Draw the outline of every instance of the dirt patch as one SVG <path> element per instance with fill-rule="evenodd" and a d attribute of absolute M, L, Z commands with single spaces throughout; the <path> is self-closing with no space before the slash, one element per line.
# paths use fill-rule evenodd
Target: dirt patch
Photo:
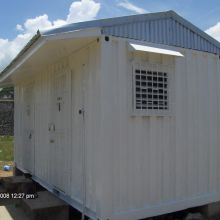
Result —
<path fill-rule="evenodd" d="M 4 171 L 0 170 L 0 179 L 2 177 L 6 177 L 13 176 L 13 171 Z"/>

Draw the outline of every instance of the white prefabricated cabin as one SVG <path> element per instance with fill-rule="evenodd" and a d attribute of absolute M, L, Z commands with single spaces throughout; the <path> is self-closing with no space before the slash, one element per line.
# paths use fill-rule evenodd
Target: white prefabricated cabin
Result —
<path fill-rule="evenodd" d="M 35 36 L 0 75 L 0 86 L 15 85 L 15 161 L 17 169 L 31 174 L 33 179 L 88 216 L 92 219 L 107 220 L 136 220 L 220 201 L 220 52 L 220 43 L 172 11 L 92 21 L 73 24 L 41 33 L 39 31 Z"/>

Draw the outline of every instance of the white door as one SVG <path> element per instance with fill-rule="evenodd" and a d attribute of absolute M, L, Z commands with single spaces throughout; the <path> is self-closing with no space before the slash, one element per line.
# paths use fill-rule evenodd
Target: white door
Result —
<path fill-rule="evenodd" d="M 87 167 L 86 162 L 86 158 L 85 127 L 85 119 L 86 115 L 85 110 L 85 100 L 86 78 L 87 73 L 86 68 L 87 59 L 86 55 L 85 58 L 78 61 L 72 73 L 72 150 L 73 148 L 72 157 L 72 182 L 71 195 L 81 201 L 83 205 L 82 209 L 86 208 L 85 207 L 86 201 L 86 190 L 87 186 L 86 179 L 86 171 Z"/>
<path fill-rule="evenodd" d="M 59 191 L 67 192 L 70 183 L 71 159 L 71 122 L 70 118 L 71 104 L 71 98 L 70 94 L 71 88 L 70 89 L 71 83 L 71 76 L 70 72 L 62 72 L 55 75 L 52 88 L 52 118 L 51 122 L 49 126 L 50 135 L 51 163 L 51 182 Z"/>
<path fill-rule="evenodd" d="M 24 102 L 23 119 L 24 126 L 23 141 L 23 151 L 24 149 L 23 156 L 23 164 L 24 168 L 32 174 L 34 173 L 34 162 L 35 164 L 34 157 L 35 145 L 34 140 L 35 136 L 34 129 L 35 109 L 34 98 L 34 89 L 33 84 L 31 84 L 24 88 L 24 94 L 23 92 L 24 97 L 23 104 Z"/>

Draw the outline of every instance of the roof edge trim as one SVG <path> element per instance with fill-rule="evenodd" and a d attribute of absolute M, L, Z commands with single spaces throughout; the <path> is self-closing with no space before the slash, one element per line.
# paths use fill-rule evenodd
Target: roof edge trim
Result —
<path fill-rule="evenodd" d="M 101 35 L 101 29 L 99 28 L 91 28 L 87 29 L 83 29 L 70 32 L 43 36 L 39 31 L 37 33 L 28 43 L 21 51 L 11 62 L 1 73 L 0 76 L 0 85 L 3 85 L 5 80 L 29 58 L 41 47 L 48 41 L 54 40 L 67 39 L 77 38 L 102 36 Z"/>
<path fill-rule="evenodd" d="M 59 33 L 55 34 L 47 35 L 42 34 L 42 36 L 47 38 L 48 40 L 52 40 L 69 39 L 77 38 L 92 37 L 96 37 L 101 36 L 101 28 L 97 27 L 98 28 L 89 28 L 76 30 L 68 32 Z"/>
<path fill-rule="evenodd" d="M 5 70 L 3 70 L 2 74 L 0 76 L 0 85 L 3 82 L 15 71 L 28 59 L 41 47 L 45 44 L 46 40 L 45 38 L 41 37 L 42 38 L 38 38 L 34 43 L 35 44 L 34 47 L 32 45 L 25 49 L 24 53 L 20 54 L 7 66 Z"/>

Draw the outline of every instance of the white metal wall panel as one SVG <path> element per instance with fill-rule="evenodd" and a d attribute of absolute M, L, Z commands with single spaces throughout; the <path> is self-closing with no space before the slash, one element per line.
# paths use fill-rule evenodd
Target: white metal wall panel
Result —
<path fill-rule="evenodd" d="M 102 133 L 106 151 L 112 162 L 106 161 L 106 166 L 112 167 L 107 169 L 110 176 L 108 186 L 111 190 L 106 189 L 105 199 L 112 199 L 112 203 L 105 203 L 112 206 L 106 209 L 106 218 L 113 219 L 137 219 L 184 209 L 193 206 L 198 206 L 203 204 L 220 200 L 220 191 L 219 184 L 220 178 L 219 159 L 220 153 L 219 149 L 220 140 L 218 135 L 219 131 L 220 120 L 218 116 L 220 112 L 219 105 L 220 81 L 219 77 L 220 63 L 218 56 L 191 50 L 181 50 L 185 58 L 167 58 L 163 56 L 157 59 L 142 56 L 142 59 L 165 63 L 175 64 L 174 99 L 174 109 L 170 117 L 135 117 L 130 114 L 130 103 L 131 95 L 129 94 L 131 79 L 129 75 L 131 74 L 130 67 L 132 57 L 128 58 L 126 44 L 123 40 L 104 43 L 112 46 L 107 46 L 109 55 L 108 60 L 111 69 L 103 72 L 102 80 L 102 112 L 103 116 Z"/>
<path fill-rule="evenodd" d="M 127 42 L 122 39 L 112 39 L 107 43 L 103 38 L 100 43 L 95 42 L 89 46 L 65 59 L 38 74 L 34 79 L 35 83 L 35 122 L 35 175 L 44 181 L 52 185 L 51 168 L 53 164 L 50 156 L 51 148 L 49 144 L 48 123 L 50 123 L 51 105 L 51 84 L 54 72 L 58 70 L 62 71 L 64 67 L 72 71 L 72 108 L 72 132 L 71 169 L 71 181 L 65 190 L 69 196 L 80 203 L 82 202 L 82 150 L 80 144 L 80 122 L 78 111 L 81 106 L 81 70 L 82 64 L 87 64 L 87 71 L 85 75 L 85 120 L 85 140 L 87 152 L 87 181 L 86 185 L 87 199 L 87 207 L 96 213 L 100 219 L 133 220 L 179 210 L 186 208 L 220 200 L 220 175 L 219 162 L 220 152 L 219 148 L 220 140 L 219 134 L 220 120 L 218 116 L 220 112 L 220 62 L 218 56 L 193 50 L 182 49 L 185 58 L 170 58 L 165 55 L 137 55 L 141 59 L 147 61 L 175 64 L 174 82 L 174 99 L 172 115 L 160 117 L 136 117 L 131 114 L 131 100 L 132 96 L 131 81 L 131 64 L 135 56 L 127 52 Z M 16 89 L 16 119 L 15 123 L 16 161 L 21 168 L 25 168 L 19 159 L 24 154 L 19 131 L 23 131 L 22 124 L 23 84 L 17 84 Z M 181 34 L 191 34 L 185 31 Z"/>
<path fill-rule="evenodd" d="M 79 203 L 79 207 L 81 208 L 82 198 L 82 148 L 81 141 L 82 137 L 79 110 L 81 108 L 82 94 L 82 87 L 81 80 L 83 63 L 87 66 L 85 76 L 85 115 L 86 121 L 85 130 L 86 132 L 85 141 L 87 149 L 86 185 L 87 201 L 87 206 L 92 212 L 96 213 L 97 201 L 97 189 L 96 182 L 99 177 L 96 171 L 97 166 L 96 149 L 99 143 L 100 121 L 99 119 L 100 115 L 100 63 L 99 42 L 95 42 L 59 61 L 49 66 L 44 68 L 32 77 L 32 79 L 28 79 L 21 83 L 17 81 L 15 106 L 15 119 L 15 160 L 19 168 L 25 170 L 26 168 L 22 162 L 22 159 L 26 153 L 22 143 L 23 117 L 24 106 L 23 91 L 26 84 L 31 83 L 28 81 L 34 82 L 35 99 L 33 100 L 35 104 L 35 171 L 33 175 L 52 187 L 58 187 L 54 181 L 54 166 L 59 166 L 65 168 L 71 166 L 71 172 L 69 176 L 69 181 L 64 178 L 59 173 L 55 174 L 66 183 L 64 190 L 70 198 Z M 52 115 L 54 110 L 52 103 L 52 84 L 55 73 L 61 72 L 66 71 L 71 72 L 71 85 L 72 106 L 70 101 L 67 107 L 71 112 L 71 116 L 66 115 L 68 121 L 72 126 L 67 129 L 72 138 L 72 146 L 68 153 L 71 158 L 70 165 L 57 163 L 52 156 L 55 149 L 50 145 L 49 125 L 54 122 Z M 63 147 L 67 145 L 65 143 Z M 58 156 L 63 157 L 63 155 Z"/>
<path fill-rule="evenodd" d="M 97 209 L 97 186 L 96 184 L 99 178 L 97 174 L 97 145 L 99 145 L 100 119 L 100 70 L 99 72 L 100 65 L 99 42 L 94 42 L 89 46 L 74 54 L 69 59 L 72 72 L 72 143 L 72 176 L 70 194 L 72 198 L 82 204 L 83 192 L 82 183 L 82 174 L 83 176 L 82 165 L 83 150 L 82 147 L 82 138 L 85 138 L 86 154 L 86 205 L 92 212 L 96 213 Z M 85 114 L 85 127 L 83 128 L 82 119 L 82 115 L 79 114 L 79 110 L 84 106 Z M 82 137 L 82 128 L 85 129 L 85 137 Z M 81 72 L 85 64 L 85 73 Z M 83 93 L 83 85 L 85 89 Z"/>

